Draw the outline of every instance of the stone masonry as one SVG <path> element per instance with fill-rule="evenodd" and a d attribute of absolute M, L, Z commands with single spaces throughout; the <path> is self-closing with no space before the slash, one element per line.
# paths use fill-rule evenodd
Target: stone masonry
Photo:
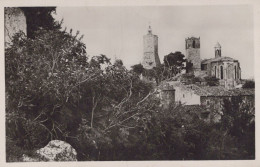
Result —
<path fill-rule="evenodd" d="M 26 34 L 27 31 L 26 18 L 22 10 L 16 7 L 5 7 L 4 11 L 5 13 L 4 25 L 5 27 L 5 47 L 7 47 L 11 44 L 12 38 L 14 34 L 20 31 L 24 32 Z"/>
<path fill-rule="evenodd" d="M 143 39 L 144 49 L 144 53 L 143 57 L 142 64 L 145 69 L 152 69 L 152 68 L 157 66 L 160 65 L 160 60 L 158 54 L 158 37 L 157 35 L 153 35 L 152 32 L 151 28 L 149 25 L 148 34 L 146 35 L 144 35 Z"/>
<path fill-rule="evenodd" d="M 199 72 L 200 72 L 201 68 L 201 64 L 200 51 L 200 38 L 190 37 L 192 38 L 189 38 L 185 39 L 186 45 L 186 56 L 187 60 L 193 64 L 193 68 L 192 71 L 193 71 L 195 75 Z"/>

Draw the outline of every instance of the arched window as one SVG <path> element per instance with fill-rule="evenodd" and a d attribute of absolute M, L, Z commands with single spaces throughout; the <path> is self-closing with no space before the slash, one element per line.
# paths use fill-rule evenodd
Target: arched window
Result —
<path fill-rule="evenodd" d="M 235 79 L 237 79 L 237 67 L 235 65 L 234 69 L 235 75 Z"/>
<path fill-rule="evenodd" d="M 193 41 L 193 48 L 195 48 L 195 41 Z"/>
<path fill-rule="evenodd" d="M 222 65 L 220 69 L 221 71 L 221 79 L 223 79 L 223 67 Z"/>

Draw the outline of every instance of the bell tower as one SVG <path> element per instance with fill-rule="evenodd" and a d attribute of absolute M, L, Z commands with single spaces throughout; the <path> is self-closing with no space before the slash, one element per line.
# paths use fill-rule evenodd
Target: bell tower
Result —
<path fill-rule="evenodd" d="M 186 45 L 185 49 L 186 47 L 186 58 L 188 62 L 192 63 L 193 67 L 192 65 L 192 70 L 195 75 L 196 75 L 196 73 L 201 71 L 201 67 L 200 50 L 200 38 L 190 37 L 191 38 L 186 38 L 185 41 Z"/>
<path fill-rule="evenodd" d="M 144 53 L 143 57 L 142 64 L 145 69 L 152 69 L 152 68 L 157 66 L 160 65 L 160 60 L 158 54 L 158 37 L 157 35 L 153 35 L 152 32 L 151 26 L 149 25 L 147 34 L 143 36 Z"/>
<path fill-rule="evenodd" d="M 215 58 L 221 57 L 221 46 L 217 41 L 217 43 L 214 48 L 215 48 Z"/>

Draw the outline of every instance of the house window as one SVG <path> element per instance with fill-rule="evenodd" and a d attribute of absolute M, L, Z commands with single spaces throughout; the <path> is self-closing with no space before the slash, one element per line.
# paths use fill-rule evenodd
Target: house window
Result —
<path fill-rule="evenodd" d="M 195 48 L 195 41 L 193 41 L 193 48 Z"/>
<path fill-rule="evenodd" d="M 207 70 L 207 64 L 202 64 L 201 67 L 202 70 Z"/>
<path fill-rule="evenodd" d="M 183 98 L 185 98 L 185 95 L 183 93 Z"/>
<path fill-rule="evenodd" d="M 207 100 L 206 103 L 208 106 L 210 104 L 209 100 Z"/>

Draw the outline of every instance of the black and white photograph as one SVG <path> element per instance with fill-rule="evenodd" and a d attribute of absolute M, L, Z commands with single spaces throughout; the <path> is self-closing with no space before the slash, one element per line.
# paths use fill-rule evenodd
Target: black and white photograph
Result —
<path fill-rule="evenodd" d="M 82 5 L 78 6 L 50 5 L 33 6 L 27 5 L 3 7 L 4 15 L 4 68 L 4 126 L 5 159 L 7 164 L 30 162 L 58 162 L 121 161 L 127 162 L 138 161 L 196 162 L 230 160 L 247 160 L 251 163 L 256 160 L 256 123 L 255 110 L 256 78 L 260 76 L 255 69 L 256 54 L 254 5 L 249 3 L 227 4 L 156 5 L 151 5 Z"/>

